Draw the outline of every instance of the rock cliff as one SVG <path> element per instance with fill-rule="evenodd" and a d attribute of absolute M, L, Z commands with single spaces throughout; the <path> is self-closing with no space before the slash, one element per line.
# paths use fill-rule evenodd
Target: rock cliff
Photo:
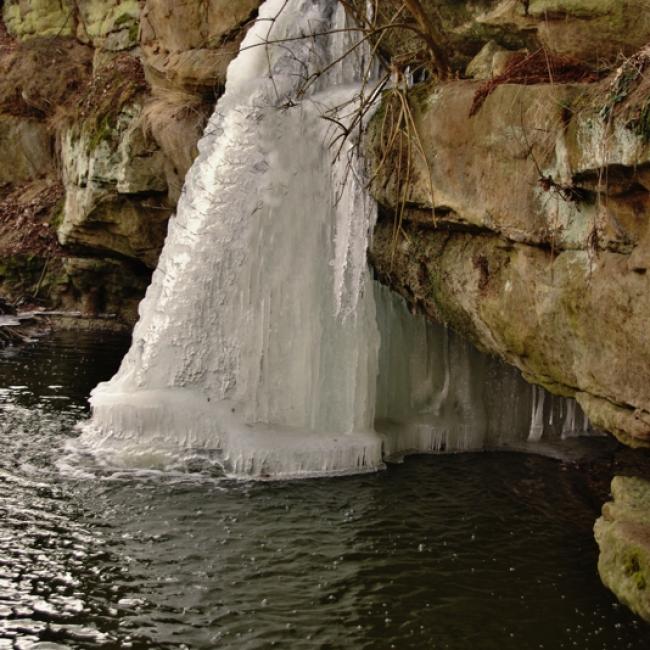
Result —
<path fill-rule="evenodd" d="M 642 48 L 628 59 L 616 58 L 650 40 L 650 13 L 626 13 L 650 7 L 649 2 L 626 3 L 574 2 L 486 3 L 489 12 L 468 18 L 471 25 L 500 25 L 508 14 L 509 39 L 518 34 L 544 48 L 541 66 L 536 53 L 523 55 L 503 73 L 484 80 L 431 81 L 403 93 L 408 102 L 410 122 L 403 126 L 394 92 L 373 120 L 368 148 L 374 193 L 383 208 L 370 257 L 381 278 L 433 318 L 447 322 L 482 348 L 520 368 L 526 377 L 556 393 L 576 397 L 593 423 L 633 446 L 650 446 L 650 336 L 646 324 L 649 312 L 650 214 L 650 50 Z M 482 74 L 495 64 L 496 54 L 507 52 L 504 42 L 490 41 L 467 67 Z M 604 20 L 610 31 L 597 59 L 584 43 L 585 21 L 595 29 Z M 641 15 L 633 31 L 627 28 L 633 16 Z M 465 22 L 455 33 L 474 33 Z"/>
<path fill-rule="evenodd" d="M 115 313 L 123 323 L 132 324 L 164 240 L 167 221 L 179 196 L 183 179 L 197 152 L 195 148 L 205 122 L 224 84 L 226 68 L 259 4 L 259 0 L 211 0 L 207 2 L 160 0 L 4 0 L 0 5 L 0 292 L 6 298 L 94 314 L 101 312 Z"/>
<path fill-rule="evenodd" d="M 417 51 L 419 36 L 396 33 L 379 44 L 387 60 L 394 62 L 397 87 L 388 92 L 370 127 L 367 150 L 373 192 L 381 208 L 370 257 L 379 277 L 430 318 L 447 323 L 481 348 L 519 368 L 528 380 L 561 395 L 575 397 L 593 423 L 633 447 L 650 447 L 650 274 L 650 2 L 594 0 L 511 1 L 477 2 L 422 2 L 429 20 L 437 25 L 436 37 L 448 55 L 447 74 L 411 87 L 413 75 L 425 80 L 431 76 Z M 648 484 L 640 479 L 616 477 L 612 486 L 615 502 L 606 505 L 594 531 L 601 550 L 599 569 L 603 582 L 637 613 L 649 620 L 648 589 L 650 518 L 647 506 Z"/>
<path fill-rule="evenodd" d="M 425 157 L 414 148 L 408 180 L 398 177 L 401 167 L 390 159 L 383 162 L 380 142 L 372 154 L 376 166 L 381 166 L 375 192 L 385 209 L 375 237 L 372 259 L 380 275 L 433 317 L 445 321 L 473 340 L 481 348 L 497 354 L 521 369 L 529 380 L 557 393 L 576 397 L 594 424 L 611 431 L 629 445 L 650 445 L 650 337 L 646 325 L 649 312 L 650 213 L 649 174 L 650 152 L 646 134 L 624 123 L 625 117 L 606 117 L 591 107 L 593 87 L 579 84 L 502 85 L 495 88 L 475 115 L 469 116 L 477 89 L 476 82 L 451 82 L 420 90 L 412 99 L 413 116 Z M 598 89 L 606 94 L 608 81 Z"/>

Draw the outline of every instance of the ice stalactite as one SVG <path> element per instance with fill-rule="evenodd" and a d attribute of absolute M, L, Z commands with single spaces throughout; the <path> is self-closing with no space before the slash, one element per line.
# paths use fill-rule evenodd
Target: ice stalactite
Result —
<path fill-rule="evenodd" d="M 538 386 L 532 386 L 533 396 L 533 403 L 531 417 L 531 422 L 528 439 L 533 442 L 538 442 L 542 438 L 544 431 L 544 404 L 546 392 Z M 552 424 L 552 416 L 549 419 L 549 424 Z"/>
<path fill-rule="evenodd" d="M 517 370 L 494 358 L 480 353 L 473 346 L 442 326 L 430 322 L 422 316 L 412 314 L 403 298 L 376 284 L 377 315 L 380 333 L 379 374 L 377 391 L 376 428 L 385 437 L 384 448 L 388 458 L 412 452 L 454 452 L 493 449 L 509 449 L 556 453 L 551 447 L 565 436 L 568 429 L 575 430 L 575 413 L 580 411 L 575 401 L 551 395 L 542 388 L 528 384 Z"/>

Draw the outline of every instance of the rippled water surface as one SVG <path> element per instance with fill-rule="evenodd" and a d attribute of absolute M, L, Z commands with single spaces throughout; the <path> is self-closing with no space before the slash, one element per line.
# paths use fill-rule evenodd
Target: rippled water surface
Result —
<path fill-rule="evenodd" d="M 199 465 L 161 474 L 131 474 L 94 470 L 64 453 L 65 442 L 76 435 L 73 425 L 85 416 L 88 390 L 113 373 L 128 342 L 114 336 L 59 334 L 24 348 L 0 350 L 0 648 L 265 648 L 442 648 L 476 650 L 542 648 L 617 649 L 650 647 L 650 628 L 619 606 L 598 580 L 592 526 L 606 492 L 608 459 L 580 467 L 553 460 L 517 454 L 492 454 L 412 458 L 381 473 L 347 478 L 286 483 L 236 484 Z"/>

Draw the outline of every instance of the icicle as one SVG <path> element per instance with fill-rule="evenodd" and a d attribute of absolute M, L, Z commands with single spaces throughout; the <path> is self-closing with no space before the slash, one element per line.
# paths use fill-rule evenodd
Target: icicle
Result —
<path fill-rule="evenodd" d="M 411 66 L 407 66 L 404 72 L 404 75 L 406 83 L 407 88 L 412 88 L 414 84 L 414 76 L 411 70 Z"/>
<path fill-rule="evenodd" d="M 444 328 L 443 341 L 443 350 L 442 361 L 444 372 L 444 377 L 442 389 L 440 391 L 435 397 L 433 405 L 433 411 L 436 416 L 440 415 L 442 406 L 448 398 L 451 379 L 451 373 L 449 355 L 449 332 L 446 326 Z"/>
<path fill-rule="evenodd" d="M 374 0 L 366 0 L 366 19 L 369 24 L 372 24 L 375 14 Z"/>
<path fill-rule="evenodd" d="M 532 442 L 537 442 L 542 439 L 544 432 L 544 411 L 545 391 L 540 387 L 533 385 L 532 387 L 533 395 L 531 419 L 529 435 L 528 440 Z"/>
<path fill-rule="evenodd" d="M 576 429 L 576 404 L 575 400 L 569 399 L 566 402 L 566 414 L 562 428 L 562 432 L 561 434 L 563 439 L 575 435 Z"/>

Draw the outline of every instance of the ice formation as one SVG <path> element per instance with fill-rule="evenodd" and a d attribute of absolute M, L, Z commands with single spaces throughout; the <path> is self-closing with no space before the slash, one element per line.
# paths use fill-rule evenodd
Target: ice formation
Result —
<path fill-rule="evenodd" d="M 362 169 L 351 140 L 334 160 L 336 128 L 320 116 L 330 108 L 347 105 L 360 91 L 350 84 L 370 65 L 359 49 L 309 87 L 304 97 L 298 97 L 308 81 L 347 48 L 354 32 L 286 41 L 297 36 L 323 33 L 345 23 L 345 11 L 337 0 L 267 0 L 228 70 L 226 89 L 199 145 L 200 154 L 189 174 L 153 281 L 141 306 L 132 346 L 116 376 L 92 392 L 93 416 L 82 441 L 98 451 L 139 462 L 165 456 L 170 448 L 221 449 L 224 464 L 234 473 L 293 475 L 347 472 L 381 466 L 381 440 L 372 430 L 378 338 L 366 251 L 376 207 L 363 188 Z"/>
<path fill-rule="evenodd" d="M 445 328 L 410 312 L 405 301 L 383 286 L 375 285 L 380 344 L 375 427 L 384 437 L 384 456 L 388 459 L 415 452 L 454 452 L 499 449 L 538 451 L 542 453 L 556 453 L 552 443 L 568 436 L 588 433 L 588 423 L 575 401 L 551 395 L 542 388 L 528 384 L 517 370 L 494 358 L 480 353 L 473 346 Z M 583 418 L 583 426 L 578 431 L 576 424 L 578 410 Z"/>
<path fill-rule="evenodd" d="M 325 74 L 316 74 L 350 48 L 356 33 L 344 30 L 346 15 L 338 0 L 266 0 L 228 71 L 226 90 L 210 120 L 180 200 L 153 281 L 142 304 L 132 346 L 114 378 L 96 388 L 91 397 L 92 417 L 80 439 L 82 444 L 110 463 L 163 466 L 181 450 L 209 450 L 231 474 L 258 477 L 310 476 L 375 470 L 385 459 L 409 451 L 467 450 L 496 446 L 512 432 L 529 431 L 529 399 L 503 409 L 503 401 L 521 393 L 523 383 L 514 371 L 497 371 L 462 342 L 409 313 L 402 300 L 373 285 L 365 258 L 377 208 L 365 189 L 363 166 L 353 141 L 348 141 L 337 158 L 332 142 L 338 134 L 332 122 L 322 119 L 323 112 L 341 107 L 338 120 L 345 120 L 362 90 L 371 95 L 374 85 L 357 83 L 373 67 L 367 50 L 360 47 Z M 538 399 L 529 438 L 537 441 L 544 431 L 544 404 Z"/>

